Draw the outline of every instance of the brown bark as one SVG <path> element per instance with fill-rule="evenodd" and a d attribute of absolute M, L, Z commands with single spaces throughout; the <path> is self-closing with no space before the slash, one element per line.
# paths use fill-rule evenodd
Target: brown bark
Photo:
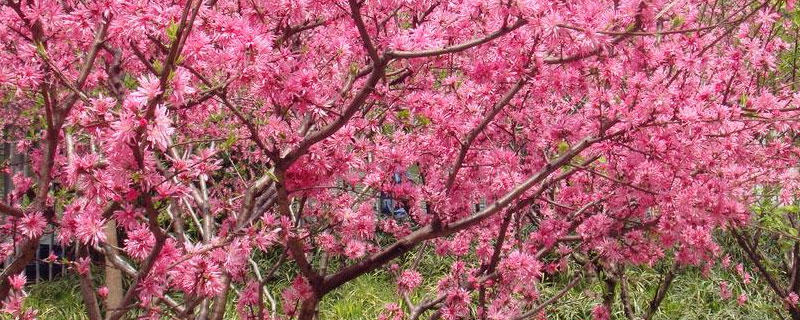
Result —
<path fill-rule="evenodd" d="M 299 312 L 298 316 L 298 320 L 313 320 L 316 315 L 317 310 L 317 306 L 319 302 L 319 297 L 314 293 L 312 296 L 302 301 Z"/>
<path fill-rule="evenodd" d="M 106 256 L 105 261 L 105 284 L 109 291 L 108 295 L 105 302 L 107 310 L 112 310 L 118 308 L 122 302 L 123 292 L 122 276 L 121 271 L 114 267 L 113 263 L 110 261 L 110 257 Z M 116 250 L 115 247 L 119 247 L 117 236 L 116 223 L 111 219 L 106 225 L 106 229 L 105 231 L 107 240 L 106 241 L 110 246 L 111 250 Z"/>
<path fill-rule="evenodd" d="M 79 285 L 84 304 L 86 309 L 87 315 L 90 320 L 101 320 L 102 318 L 99 305 L 93 284 L 90 269 L 84 274 L 79 274 Z M 83 247 L 79 249 L 81 252 L 81 256 L 85 258 L 89 256 L 87 247 Z"/>

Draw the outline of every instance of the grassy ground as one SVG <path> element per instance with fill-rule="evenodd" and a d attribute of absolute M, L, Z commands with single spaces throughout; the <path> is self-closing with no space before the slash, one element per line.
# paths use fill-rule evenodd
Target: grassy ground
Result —
<path fill-rule="evenodd" d="M 697 268 L 690 268 L 679 272 L 654 318 L 659 320 L 676 319 L 696 320 L 727 319 L 779 319 L 780 305 L 765 283 L 754 274 L 752 282 L 745 287 L 735 274 L 715 268 L 705 277 Z M 355 279 L 325 296 L 319 306 L 320 318 L 326 320 L 353 319 L 376 319 L 387 303 L 404 304 L 396 292 L 394 280 L 387 271 L 378 270 Z M 39 310 L 40 319 L 69 320 L 86 318 L 76 278 L 67 277 L 58 281 L 41 283 L 29 286 L 28 290 L 30 294 L 25 305 Z M 560 320 L 577 319 L 591 319 L 591 310 L 601 300 L 602 290 L 600 282 L 596 280 L 577 286 L 547 310 L 550 319 Z M 666 266 L 631 268 L 626 272 L 633 309 L 639 316 L 646 309 L 661 279 L 659 271 Z M 411 294 L 411 300 L 416 303 L 435 295 L 436 280 L 448 273 L 453 258 L 438 256 L 428 251 L 419 262 L 417 269 L 424 275 L 425 282 Z M 277 278 L 269 284 L 268 290 L 280 309 L 281 293 L 291 282 L 296 272 L 290 266 L 285 264 L 277 273 Z M 537 285 L 541 292 L 541 298 L 546 299 L 562 288 L 570 279 L 545 279 Z M 733 299 L 721 300 L 719 295 L 720 281 L 727 281 L 733 294 Z M 612 313 L 612 319 L 626 319 L 617 298 Z M 236 319 L 235 304 L 232 300 L 228 305 L 227 319 Z M 401 269 L 406 268 L 417 256 L 409 256 L 399 260 Z M 748 301 L 741 306 L 735 301 L 740 293 L 747 293 Z M 277 257 L 257 257 L 267 266 L 271 266 Z M 329 262 L 329 268 L 336 269 L 335 262 Z M 99 282 L 103 274 L 97 274 L 94 278 Z"/>
<path fill-rule="evenodd" d="M 747 288 L 740 287 L 731 275 L 714 272 L 708 277 L 703 277 L 697 270 L 690 270 L 677 276 L 655 319 L 685 319 L 689 320 L 712 319 L 779 319 L 773 297 L 770 292 L 756 290 L 763 287 L 755 282 L 751 283 Z M 386 303 L 400 303 L 401 299 L 396 293 L 393 281 L 383 272 L 375 272 L 356 279 L 326 296 L 319 306 L 321 319 L 376 319 Z M 40 319 L 85 319 L 82 302 L 76 280 L 70 277 L 59 281 L 38 284 L 30 286 L 30 295 L 26 302 L 28 306 L 39 309 Z M 600 286 L 576 287 L 549 310 L 551 319 L 590 319 L 591 308 L 599 301 Z M 645 308 L 659 280 L 659 276 L 652 271 L 645 270 L 637 272 L 629 272 L 634 309 L 640 312 Z M 719 282 L 723 279 L 728 279 L 735 297 L 724 301 L 719 298 Z M 433 289 L 434 283 L 426 283 L 424 288 L 415 291 L 413 300 L 418 301 L 424 298 L 426 289 Z M 749 298 L 745 305 L 738 305 L 735 298 L 743 290 L 747 290 Z M 542 289 L 542 297 L 547 297 L 560 288 L 556 285 Z M 621 308 L 616 304 L 613 319 L 624 319 Z M 232 302 L 229 307 L 229 319 L 235 319 Z M 274 297 L 280 297 L 279 287 L 271 291 Z"/>

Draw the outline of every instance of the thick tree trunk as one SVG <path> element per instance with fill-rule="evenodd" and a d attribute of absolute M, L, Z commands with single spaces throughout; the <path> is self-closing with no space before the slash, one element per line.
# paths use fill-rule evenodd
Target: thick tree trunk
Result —
<path fill-rule="evenodd" d="M 210 320 L 222 320 L 226 310 L 226 307 L 230 285 L 231 280 L 229 276 L 225 275 L 222 280 L 224 288 L 222 292 L 215 297 L 212 305 L 212 309 L 211 313 L 208 318 Z"/>
<path fill-rule="evenodd" d="M 115 268 L 107 255 L 105 263 L 105 284 L 108 289 L 108 295 L 105 302 L 107 310 L 112 310 L 119 307 L 123 297 L 123 288 L 121 271 Z M 106 232 L 107 243 L 113 247 L 119 247 L 117 236 L 116 223 L 112 220 L 106 224 L 105 234 Z"/>
<path fill-rule="evenodd" d="M 312 296 L 302 301 L 301 306 L 298 317 L 298 320 L 313 320 L 316 316 L 317 310 L 317 306 L 319 302 L 319 297 L 314 293 Z"/>
<path fill-rule="evenodd" d="M 10 284 L 8 281 L 8 276 L 16 275 L 22 272 L 28 264 L 34 258 L 39 242 L 39 237 L 26 240 L 18 249 L 18 254 L 14 257 L 13 262 L 4 269 L 0 278 L 0 301 L 4 301 L 8 296 L 10 289 Z"/>

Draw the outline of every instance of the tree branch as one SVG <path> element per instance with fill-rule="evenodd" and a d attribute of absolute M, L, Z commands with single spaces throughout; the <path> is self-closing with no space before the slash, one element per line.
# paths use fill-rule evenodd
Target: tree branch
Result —
<path fill-rule="evenodd" d="M 545 301 L 541 303 L 532 309 L 513 319 L 518 320 L 523 320 L 535 316 L 546 307 L 551 304 L 555 302 L 566 294 L 581 281 L 583 277 L 581 273 L 575 275 L 571 281 L 567 285 L 554 295 Z"/>
<path fill-rule="evenodd" d="M 476 225 L 490 216 L 504 208 L 535 185 L 541 182 L 554 171 L 568 164 L 571 159 L 590 146 L 609 137 L 589 137 L 582 140 L 559 157 L 551 161 L 538 172 L 508 192 L 498 200 L 477 213 L 445 226 L 440 229 L 436 229 L 429 225 L 421 228 L 394 243 L 383 250 L 364 259 L 357 263 L 341 269 L 338 273 L 326 276 L 324 282 L 323 293 L 329 292 L 342 284 L 379 267 L 408 251 L 422 241 L 439 237 L 447 236 Z"/>
<path fill-rule="evenodd" d="M 373 44 L 371 40 L 360 12 L 361 6 L 356 0 L 348 0 L 351 12 L 351 15 L 361 38 L 362 42 L 370 57 L 373 62 L 377 63 L 380 59 L 378 55 L 377 51 Z"/>
<path fill-rule="evenodd" d="M 390 58 L 405 59 L 416 58 L 440 56 L 445 54 L 456 53 L 464 51 L 491 41 L 509 33 L 527 24 L 527 20 L 519 19 L 517 22 L 510 26 L 504 26 L 498 30 L 487 35 L 467 42 L 452 46 L 443 48 L 418 51 L 407 51 L 397 50 L 399 51 L 390 50 L 385 54 Z"/>
<path fill-rule="evenodd" d="M 458 173 L 462 166 L 467 153 L 474 141 L 478 136 L 495 117 L 513 98 L 521 89 L 527 81 L 523 75 L 523 78 L 519 79 L 504 95 L 495 105 L 484 118 L 479 125 L 471 130 L 462 144 L 460 150 L 453 167 L 452 171 L 448 177 L 445 184 L 445 190 L 450 191 L 454 183 Z"/>
<path fill-rule="evenodd" d="M 650 320 L 658 309 L 661 303 L 666 296 L 666 294 L 671 284 L 674 279 L 678 266 L 677 260 L 670 268 L 665 275 L 658 288 L 654 296 L 649 304 L 649 306 L 645 314 L 642 318 L 644 320 Z"/>
<path fill-rule="evenodd" d="M 7 204 L 0 202 L 0 212 L 4 215 L 6 215 L 21 218 L 24 214 L 25 213 L 21 209 L 7 205 Z"/>

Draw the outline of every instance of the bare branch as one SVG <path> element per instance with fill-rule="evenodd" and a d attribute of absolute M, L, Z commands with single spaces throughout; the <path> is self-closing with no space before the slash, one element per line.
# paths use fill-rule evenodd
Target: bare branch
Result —
<path fill-rule="evenodd" d="M 551 161 L 537 173 L 530 177 L 522 183 L 511 190 L 498 200 L 477 213 L 448 225 L 438 228 L 429 225 L 421 228 L 394 243 L 383 250 L 368 257 L 357 263 L 344 268 L 335 274 L 326 276 L 324 280 L 323 293 L 329 292 L 344 283 L 362 274 L 375 269 L 409 250 L 422 241 L 439 237 L 447 236 L 476 225 L 507 206 L 533 186 L 541 182 L 554 171 L 568 164 L 571 159 L 590 146 L 609 137 L 588 137 L 579 142 L 559 157 Z"/>
<path fill-rule="evenodd" d="M 548 299 L 538 305 L 532 309 L 513 319 L 518 320 L 522 320 L 536 316 L 542 310 L 549 305 L 557 301 L 566 294 L 583 279 L 583 275 L 579 273 L 575 275 L 571 281 L 567 285 L 554 295 Z"/>
<path fill-rule="evenodd" d="M 418 51 L 389 51 L 385 54 L 391 58 L 405 59 L 416 58 L 440 56 L 445 54 L 456 53 L 464 51 L 491 41 L 509 33 L 527 24 L 527 21 L 523 19 L 519 19 L 517 22 L 510 26 L 504 26 L 498 30 L 487 35 L 467 42 L 452 46 L 443 48 Z"/>
<path fill-rule="evenodd" d="M 356 0 L 348 0 L 349 5 L 351 10 L 351 15 L 355 24 L 362 39 L 362 42 L 370 57 L 372 61 L 377 63 L 380 59 L 378 55 L 377 51 L 373 44 L 371 40 L 360 12 L 361 6 Z"/>
<path fill-rule="evenodd" d="M 649 305 L 648 309 L 643 317 L 642 316 L 643 320 L 648 320 L 652 318 L 655 313 L 658 309 L 661 303 L 666 296 L 666 294 L 675 276 L 675 272 L 677 271 L 678 265 L 677 260 L 670 268 L 664 276 L 654 296 Z"/>
<path fill-rule="evenodd" d="M 462 166 L 465 158 L 471 145 L 478 136 L 495 117 L 513 98 L 521 89 L 526 82 L 526 78 L 524 76 L 514 84 L 495 105 L 484 118 L 479 125 L 471 130 L 462 144 L 454 165 L 452 170 L 445 183 L 445 188 L 448 192 L 452 188 L 458 173 Z"/>
<path fill-rule="evenodd" d="M 10 206 L 4 203 L 0 202 L 0 212 L 4 215 L 12 216 L 17 217 L 22 217 L 24 214 L 23 210 L 20 209 L 15 207 Z"/>

